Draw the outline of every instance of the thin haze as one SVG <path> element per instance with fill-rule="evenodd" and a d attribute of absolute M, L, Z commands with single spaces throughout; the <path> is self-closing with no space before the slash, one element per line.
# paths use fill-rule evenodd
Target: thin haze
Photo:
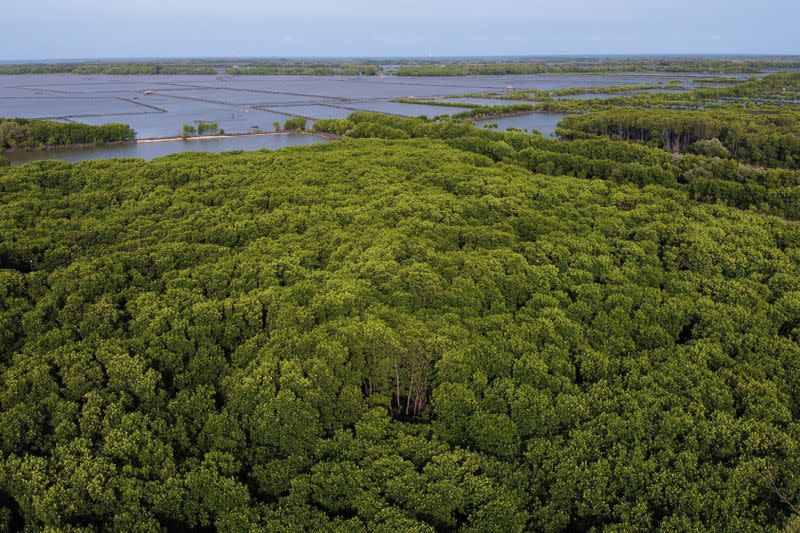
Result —
<path fill-rule="evenodd" d="M 561 0 L 544 2 L 536 0 L 463 0 L 448 2 L 425 0 L 397 0 L 385 3 L 375 0 L 310 0 L 279 2 L 259 0 L 139 0 L 123 2 L 104 0 L 0 0 L 4 28 L 0 34 L 0 61 L 66 58 L 344 56 L 418 56 L 699 53 L 800 54 L 800 35 L 796 32 L 800 13 L 799 0 L 672 0 L 668 2 L 648 0 Z"/>

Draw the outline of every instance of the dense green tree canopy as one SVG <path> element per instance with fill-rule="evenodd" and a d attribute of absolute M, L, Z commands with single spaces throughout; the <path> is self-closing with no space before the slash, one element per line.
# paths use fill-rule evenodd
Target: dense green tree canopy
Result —
<path fill-rule="evenodd" d="M 16 118 L 10 119 L 0 118 L 0 150 L 7 149 L 34 149 L 42 147 L 77 144 L 96 144 L 132 140 L 136 137 L 136 133 L 129 125 L 120 123 L 109 123 L 98 126 L 79 123 L 63 123 L 45 120 Z"/>
<path fill-rule="evenodd" d="M 777 112 L 751 112 L 740 110 L 691 111 L 683 110 L 662 110 L 622 108 L 568 116 L 559 125 L 557 133 L 565 139 L 580 138 L 595 135 L 605 135 L 626 140 L 643 142 L 675 152 L 691 151 L 698 141 L 716 140 L 735 158 L 751 163 L 796 168 L 800 165 L 800 113 L 787 111 Z"/>
<path fill-rule="evenodd" d="M 284 124 L 283 129 L 291 131 L 301 131 L 306 129 L 307 125 L 307 119 L 303 117 L 295 117 L 286 120 Z"/>
<path fill-rule="evenodd" d="M 676 154 L 655 147 L 598 136 L 567 142 L 516 132 L 494 132 L 447 120 L 405 119 L 372 113 L 354 113 L 346 120 L 321 120 L 314 123 L 314 130 L 352 137 L 375 137 L 387 139 L 416 138 L 444 139 L 450 146 L 488 156 L 493 160 L 519 165 L 536 172 L 557 176 L 568 175 L 589 179 L 600 179 L 643 186 L 653 184 L 683 190 L 693 199 L 708 203 L 720 202 L 743 209 L 752 209 L 794 220 L 800 219 L 800 170 L 757 167 L 721 157 L 690 154 Z M 697 142 L 690 149 L 697 151 Z"/>
<path fill-rule="evenodd" d="M 691 154 L 680 160 L 657 148 L 602 139 L 558 143 L 538 136 L 484 131 L 464 125 L 356 114 L 347 121 L 316 122 L 347 137 L 374 137 L 272 152 L 176 155 L 153 161 L 42 162 L 0 171 L 0 517 L 8 528 L 83 530 L 325 530 L 358 531 L 686 530 L 777 531 L 787 525 L 800 498 L 800 239 L 797 225 L 765 214 L 696 200 L 679 174 L 732 161 Z M 621 167 L 650 166 L 665 173 L 639 182 L 619 176 L 559 175 L 556 166 L 604 160 Z"/>

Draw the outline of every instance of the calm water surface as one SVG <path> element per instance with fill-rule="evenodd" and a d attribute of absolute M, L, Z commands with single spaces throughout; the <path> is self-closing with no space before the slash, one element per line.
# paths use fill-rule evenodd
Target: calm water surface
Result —
<path fill-rule="evenodd" d="M 130 124 L 141 138 L 178 136 L 183 125 L 202 121 L 218 123 L 227 133 L 245 133 L 257 128 L 270 132 L 275 124 L 297 115 L 312 119 L 345 117 L 355 110 L 375 111 L 407 116 L 454 114 L 464 109 L 390 102 L 395 98 L 412 96 L 419 99 L 447 98 L 468 93 L 490 92 L 501 93 L 509 88 L 551 90 L 556 88 L 648 84 L 663 84 L 674 78 L 687 85 L 699 75 L 663 73 L 586 74 L 441 77 L 236 76 L 218 75 L 113 76 L 99 75 L 0 75 L 0 117 L 25 117 L 94 124 L 121 122 Z M 14 161 L 48 158 L 78 160 L 90 157 L 137 157 L 150 158 L 177 151 L 200 150 L 214 151 L 279 147 L 320 141 L 312 137 L 283 138 L 263 137 L 112 147 L 42 153 L 14 154 Z M 497 122 L 501 128 L 538 129 L 549 136 L 560 118 L 558 114 L 537 113 L 529 115 L 481 122 Z M 473 98 L 465 101 L 483 104 L 503 104 L 509 101 Z"/>
<path fill-rule="evenodd" d="M 274 135 L 260 135 L 211 139 L 199 139 L 115 145 L 75 149 L 65 149 L 11 153 L 5 154 L 13 166 L 39 160 L 61 160 L 73 162 L 91 159 L 138 158 L 148 160 L 173 153 L 186 152 L 221 152 L 238 150 L 276 149 L 292 146 L 305 145 L 329 141 L 326 137 L 308 134 L 278 134 Z"/>
<path fill-rule="evenodd" d="M 529 131 L 533 129 L 540 131 L 544 136 L 554 137 L 556 126 L 563 118 L 567 114 L 559 113 L 534 112 L 528 114 L 502 118 L 481 120 L 476 122 L 476 126 L 483 127 L 487 124 L 498 124 L 497 130 L 504 131 L 510 128 Z"/>
<path fill-rule="evenodd" d="M 294 115 L 322 118 L 342 115 L 347 108 L 389 112 L 407 116 L 445 114 L 442 110 L 408 108 L 412 104 L 395 104 L 388 101 L 398 97 L 438 98 L 478 92 L 504 92 L 507 88 L 548 90 L 556 88 L 665 83 L 673 78 L 687 84 L 696 76 L 664 73 L 630 73 L 626 74 L 599 74 L 433 77 L 241 76 L 168 76 L 40 75 L 0 76 L 0 117 L 42 118 L 91 123 L 123 122 L 131 124 L 141 138 L 173 136 L 179 133 L 183 124 L 204 121 L 218 122 L 228 133 L 244 133 L 256 126 L 268 131 L 276 120 L 282 122 Z"/>

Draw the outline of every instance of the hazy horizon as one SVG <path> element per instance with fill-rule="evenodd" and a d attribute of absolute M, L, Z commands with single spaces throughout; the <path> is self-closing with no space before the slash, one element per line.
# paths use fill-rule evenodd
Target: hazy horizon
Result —
<path fill-rule="evenodd" d="M 675 53 L 631 54 L 608 54 L 574 53 L 572 54 L 542 54 L 470 55 L 378 55 L 374 56 L 354 55 L 345 56 L 335 55 L 313 55 L 239 56 L 147 56 L 127 57 L 123 56 L 107 57 L 102 56 L 88 57 L 46 57 L 31 59 L 0 59 L 1 64 L 11 64 L 22 62 L 35 64 L 52 62 L 56 63 L 79 62 L 120 62 L 125 61 L 136 62 L 159 61 L 214 61 L 227 62 L 239 60 L 243 61 L 316 60 L 334 60 L 349 61 L 354 60 L 377 61 L 403 61 L 468 60 L 483 60 L 504 59 L 537 60 L 578 59 L 582 60 L 605 59 L 690 58 L 738 59 L 751 58 L 800 58 L 800 53 L 794 54 L 775 53 L 771 54 L 719 53 Z"/>
<path fill-rule="evenodd" d="M 146 0 L 118 5 L 96 0 L 76 0 L 67 4 L 53 0 L 40 0 L 34 5 L 18 5 L 6 10 L 4 31 L 0 37 L 0 60 L 5 62 L 54 59 L 237 58 L 275 57 L 298 58 L 360 57 L 365 58 L 644 55 L 799 55 L 800 41 L 796 35 L 796 21 L 800 16 L 800 4 L 786 0 L 769 0 L 756 4 L 739 0 L 674 1 L 668 5 L 647 1 L 631 5 L 623 0 L 598 3 L 587 0 L 567 0 L 557 3 L 496 0 L 488 12 L 485 2 L 465 0 L 454 6 L 410 0 L 379 6 L 364 0 L 349 0 L 337 4 L 313 0 L 298 4 L 267 5 L 253 0 L 231 0 L 225 3 L 209 0 L 165 2 Z M 30 39 L 33 30 L 47 38 Z"/>

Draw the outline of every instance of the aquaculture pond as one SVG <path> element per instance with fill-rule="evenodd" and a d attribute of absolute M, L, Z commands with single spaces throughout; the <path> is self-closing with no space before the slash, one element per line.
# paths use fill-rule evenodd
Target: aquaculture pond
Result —
<path fill-rule="evenodd" d="M 312 118 L 336 118 L 357 110 L 377 111 L 407 116 L 449 114 L 461 111 L 456 108 L 431 108 L 391 102 L 394 98 L 409 97 L 428 99 L 450 97 L 471 93 L 502 93 L 511 88 L 518 90 L 550 90 L 559 88 L 648 84 L 665 84 L 673 78 L 688 83 L 695 76 L 660 73 L 637 73 L 615 74 L 594 74 L 473 76 L 457 77 L 339 76 L 123 75 L 0 75 L 0 117 L 42 118 L 98 124 L 110 122 L 130 123 L 140 138 L 168 137 L 179 134 L 182 125 L 201 121 L 215 122 L 228 133 L 243 133 L 254 129 L 271 130 L 274 122 L 297 116 Z M 493 104 L 493 99 L 469 99 L 472 103 Z"/>
<path fill-rule="evenodd" d="M 483 127 L 490 124 L 497 124 L 497 130 L 506 130 L 513 128 L 525 131 L 530 131 L 533 129 L 540 131 L 543 135 L 551 137 L 555 135 L 555 130 L 558 123 L 562 120 L 565 115 L 564 113 L 534 112 L 526 114 L 500 118 L 481 120 L 476 122 L 476 126 Z"/>

